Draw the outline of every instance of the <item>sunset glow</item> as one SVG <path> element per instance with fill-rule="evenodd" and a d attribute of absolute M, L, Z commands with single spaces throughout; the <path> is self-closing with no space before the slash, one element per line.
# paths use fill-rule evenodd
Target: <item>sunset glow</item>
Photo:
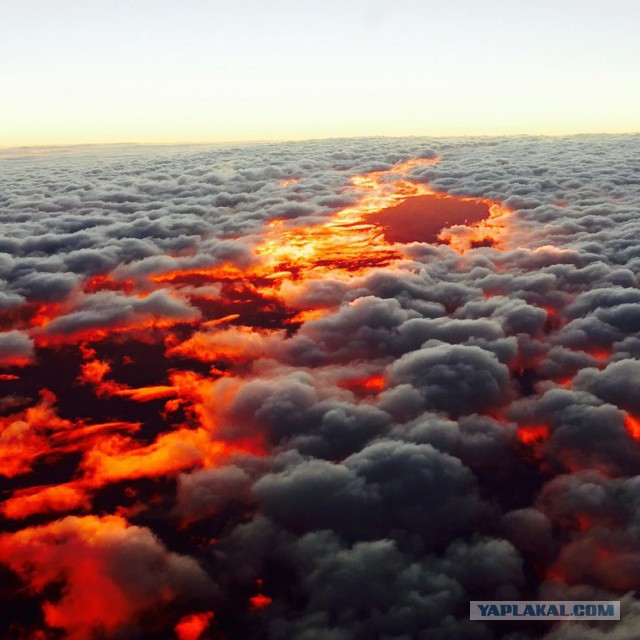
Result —
<path fill-rule="evenodd" d="M 0 147 L 127 143 L 216 143 L 232 141 L 263 141 L 362 136 L 473 135 L 615 133 L 639 131 L 637 69 L 638 45 L 632 25 L 639 21 L 637 2 L 616 0 L 610 12 L 597 0 L 521 3 L 455 1 L 438 3 L 409 0 L 387 5 L 366 0 L 346 4 L 330 0 L 321 6 L 283 1 L 267 4 L 244 0 L 232 8 L 225 3 L 136 2 L 63 0 L 54 7 L 43 0 L 29 0 L 0 9 L 0 38 L 7 51 L 3 114 L 0 124 Z M 592 43 L 602 42 L 607 56 L 599 55 Z"/>

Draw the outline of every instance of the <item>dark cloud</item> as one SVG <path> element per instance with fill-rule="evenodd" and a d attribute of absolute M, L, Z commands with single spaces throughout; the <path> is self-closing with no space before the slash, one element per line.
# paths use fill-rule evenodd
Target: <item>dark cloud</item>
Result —
<path fill-rule="evenodd" d="M 493 354 L 476 346 L 461 346 L 437 345 L 406 354 L 393 364 L 390 370 L 392 378 L 400 383 L 409 383 L 420 392 L 424 399 L 425 408 L 457 415 L 477 412 L 500 406 L 507 400 L 509 393 L 509 371 Z"/>
<path fill-rule="evenodd" d="M 575 379 L 576 388 L 584 389 L 605 401 L 634 413 L 640 414 L 640 399 L 636 392 L 640 383 L 640 361 L 636 360 L 625 359 L 610 364 L 602 370 L 587 368 L 579 372 Z"/>

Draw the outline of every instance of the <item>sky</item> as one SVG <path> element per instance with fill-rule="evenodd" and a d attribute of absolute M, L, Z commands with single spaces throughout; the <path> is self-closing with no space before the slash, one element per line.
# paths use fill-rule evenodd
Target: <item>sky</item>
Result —
<path fill-rule="evenodd" d="M 640 132 L 640 43 L 635 32 L 640 21 L 640 3 L 634 0 L 445 0 L 325 0 L 321 2 L 282 0 L 55 0 L 0 0 L 0 143 L 1 147 L 135 142 L 156 143 L 284 140 L 354 136 L 558 134 Z"/>

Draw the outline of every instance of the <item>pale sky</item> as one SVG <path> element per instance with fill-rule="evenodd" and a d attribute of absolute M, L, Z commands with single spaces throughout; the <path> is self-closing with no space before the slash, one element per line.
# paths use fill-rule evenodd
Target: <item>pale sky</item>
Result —
<path fill-rule="evenodd" d="M 0 0 L 0 146 L 135 142 L 203 142 L 294 139 L 370 135 L 426 135 L 547 134 L 640 131 L 640 0 L 232 0 Z"/>

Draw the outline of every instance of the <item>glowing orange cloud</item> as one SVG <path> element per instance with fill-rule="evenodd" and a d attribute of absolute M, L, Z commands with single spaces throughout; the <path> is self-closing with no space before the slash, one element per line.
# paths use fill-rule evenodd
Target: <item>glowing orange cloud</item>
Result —
<path fill-rule="evenodd" d="M 176 395 L 180 404 L 170 408 L 182 406 L 198 426 L 194 428 L 179 426 L 174 430 L 160 434 L 151 444 L 143 445 L 132 438 L 114 434 L 97 440 L 85 454 L 81 463 L 84 480 L 91 486 L 100 486 L 125 479 L 171 475 L 190 467 L 207 467 L 217 465 L 234 453 L 245 453 L 259 456 L 264 455 L 264 445 L 261 434 L 253 433 L 231 440 L 222 440 L 216 437 L 220 418 L 240 385 L 237 381 L 230 385 L 223 379 L 215 381 L 189 372 L 176 372 L 171 375 L 172 386 L 162 387 L 159 395 L 155 389 L 130 391 L 143 393 L 138 400 Z"/>
<path fill-rule="evenodd" d="M 111 370 L 111 365 L 107 362 L 95 359 L 85 362 L 81 367 L 78 379 L 79 382 L 93 386 L 98 397 L 114 395 L 126 388 L 124 385 L 104 379 Z"/>
<path fill-rule="evenodd" d="M 275 339 L 284 337 L 284 331 L 273 331 L 255 329 L 250 327 L 231 327 L 224 330 L 211 333 L 199 332 L 194 333 L 190 338 L 167 351 L 167 356 L 179 356 L 188 357 L 207 362 L 212 362 L 216 360 L 227 360 L 238 363 L 262 357 L 268 353 L 270 344 Z"/>
<path fill-rule="evenodd" d="M 49 435 L 49 442 L 51 443 L 52 451 L 57 452 L 71 453 L 90 449 L 93 443 L 98 441 L 107 436 L 116 433 L 136 433 L 141 427 L 141 422 L 113 421 L 101 423 L 86 424 L 82 422 L 77 423 L 72 427 L 65 431 L 57 431 Z"/>
<path fill-rule="evenodd" d="M 85 640 L 98 634 L 112 637 L 123 626 L 132 622 L 143 612 L 164 607 L 178 595 L 171 587 L 171 575 L 182 570 L 184 559 L 178 564 L 176 555 L 167 552 L 148 530 L 129 525 L 123 518 L 116 516 L 71 517 L 0 536 L 0 560 L 20 576 L 33 594 L 43 593 L 49 585 L 63 583 L 62 595 L 54 601 L 46 599 L 42 605 L 46 624 L 51 628 L 65 630 L 67 640 Z M 155 557 L 155 572 L 151 580 L 143 573 L 149 569 L 144 560 L 139 562 L 137 549 L 144 551 L 146 558 Z M 147 587 L 138 590 L 129 580 L 131 573 L 142 572 L 140 579 L 147 580 Z M 127 562 L 129 571 L 119 575 L 114 569 L 114 562 Z M 195 562 L 192 571 L 195 577 L 202 579 Z"/>
<path fill-rule="evenodd" d="M 0 418 L 0 475 L 7 477 L 12 477 L 29 472 L 35 460 L 40 456 L 51 451 L 47 436 L 53 430 L 67 430 L 73 427 L 72 422 L 58 418 L 54 410 L 55 396 L 47 390 L 42 390 L 41 399 L 39 403 L 19 413 Z"/>
<path fill-rule="evenodd" d="M 45 333 L 36 331 L 32 334 L 35 344 L 40 347 L 54 347 L 81 342 L 99 342 L 120 335 L 130 339 L 137 334 L 139 341 L 148 341 L 155 330 L 161 333 L 178 325 L 189 324 L 193 325 L 197 324 L 197 319 L 177 318 L 172 319 L 164 318 L 141 317 L 126 323 L 102 328 L 81 330 L 63 334 L 52 331 Z"/>
<path fill-rule="evenodd" d="M 36 514 L 46 512 L 66 512 L 78 509 L 88 510 L 91 506 L 89 498 L 80 482 L 71 482 L 66 484 L 41 487 L 33 487 L 16 491 L 13 496 L 0 505 L 0 510 L 5 517 L 12 519 L 21 519 Z"/>
<path fill-rule="evenodd" d="M 180 430 L 163 434 L 153 443 L 147 446 L 137 446 L 131 439 L 114 436 L 102 440 L 86 454 L 81 464 L 86 476 L 99 486 L 107 483 L 121 480 L 172 474 L 187 468 L 215 463 L 226 451 L 224 443 L 212 441 L 209 433 L 203 429 L 180 429 Z"/>
<path fill-rule="evenodd" d="M 153 386 L 128 389 L 121 389 L 114 392 L 113 395 L 120 397 L 128 398 L 137 402 L 146 402 L 158 399 L 168 398 L 176 395 L 176 390 L 174 387 L 166 385 L 157 385 Z"/>

